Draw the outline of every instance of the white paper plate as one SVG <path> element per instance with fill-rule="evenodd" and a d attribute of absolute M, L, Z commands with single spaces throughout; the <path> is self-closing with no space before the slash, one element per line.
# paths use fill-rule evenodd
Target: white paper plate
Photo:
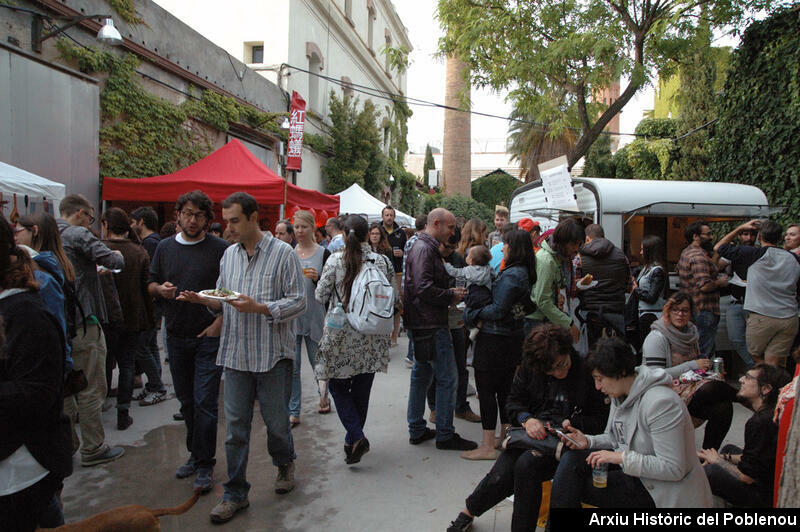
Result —
<path fill-rule="evenodd" d="M 576 288 L 579 290 L 586 290 L 594 287 L 598 284 L 598 280 L 592 280 L 588 285 L 584 285 L 579 283 L 576 283 Z"/>
<path fill-rule="evenodd" d="M 221 296 L 213 295 L 214 290 L 204 290 L 199 292 L 199 296 L 200 295 L 209 299 L 224 301 L 229 301 L 236 300 L 241 294 L 237 292 L 234 292 L 233 295 L 227 296 Z"/>

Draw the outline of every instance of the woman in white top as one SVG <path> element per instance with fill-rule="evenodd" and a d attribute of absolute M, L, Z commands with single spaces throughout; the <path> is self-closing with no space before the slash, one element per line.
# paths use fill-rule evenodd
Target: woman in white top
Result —
<path fill-rule="evenodd" d="M 302 344 L 304 340 L 310 366 L 314 369 L 318 346 L 322 336 L 323 324 L 325 317 L 325 307 L 314 298 L 315 289 L 324 264 L 331 252 L 316 243 L 314 235 L 315 231 L 315 219 L 309 211 L 299 210 L 294 214 L 293 221 L 294 234 L 297 241 L 295 252 L 298 256 L 305 278 L 307 302 L 306 313 L 296 320 L 296 343 L 291 397 L 289 404 L 290 422 L 293 427 L 300 423 L 301 397 L 301 378 Z M 322 414 L 330 413 L 330 401 L 328 397 L 327 381 L 322 380 L 318 382 L 319 402 L 318 412 Z"/>

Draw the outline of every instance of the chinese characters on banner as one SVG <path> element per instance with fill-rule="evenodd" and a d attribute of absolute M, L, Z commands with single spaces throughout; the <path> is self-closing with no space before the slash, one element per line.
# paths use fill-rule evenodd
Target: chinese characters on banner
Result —
<path fill-rule="evenodd" d="M 306 102 L 296 91 L 292 91 L 289 120 L 290 124 L 288 139 L 287 159 L 286 170 L 301 170 L 302 160 L 302 147 L 303 139 Z"/>

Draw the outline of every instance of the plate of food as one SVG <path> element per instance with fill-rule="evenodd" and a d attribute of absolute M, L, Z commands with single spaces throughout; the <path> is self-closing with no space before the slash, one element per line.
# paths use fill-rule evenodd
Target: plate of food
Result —
<path fill-rule="evenodd" d="M 216 289 L 209 289 L 200 291 L 199 294 L 204 297 L 211 299 L 225 301 L 231 301 L 237 299 L 241 294 L 237 292 L 224 288 L 220 288 Z"/>
<path fill-rule="evenodd" d="M 576 283 L 576 288 L 579 290 L 586 290 L 592 288 L 598 284 L 598 281 L 594 280 L 592 274 L 587 274 Z"/>

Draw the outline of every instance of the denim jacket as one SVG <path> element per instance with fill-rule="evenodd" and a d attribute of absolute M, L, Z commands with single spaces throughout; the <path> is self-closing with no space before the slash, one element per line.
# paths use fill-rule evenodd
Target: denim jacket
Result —
<path fill-rule="evenodd" d="M 524 266 L 513 266 L 504 270 L 499 274 L 492 287 L 492 303 L 479 309 L 467 308 L 464 313 L 466 323 L 470 326 L 475 326 L 480 320 L 484 321 L 481 330 L 486 333 L 508 336 L 522 334 L 524 313 L 523 306 L 524 298 L 529 298 L 531 289 L 528 273 Z"/>

